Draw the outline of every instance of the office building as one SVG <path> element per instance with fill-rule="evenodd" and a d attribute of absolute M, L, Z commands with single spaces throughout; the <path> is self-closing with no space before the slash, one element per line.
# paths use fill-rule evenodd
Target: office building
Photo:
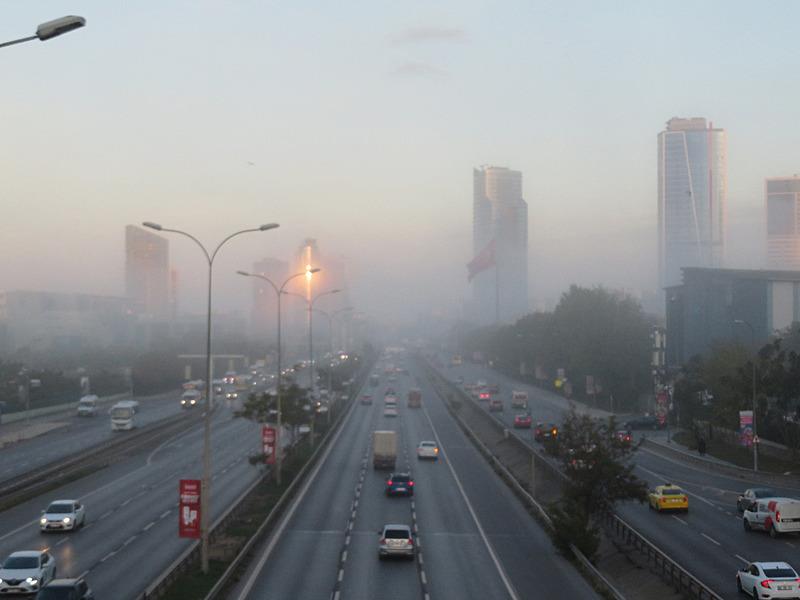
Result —
<path fill-rule="evenodd" d="M 658 209 L 659 281 L 662 288 L 679 284 L 681 280 L 681 269 L 685 267 L 720 267 L 724 264 L 727 202 L 727 146 L 725 130 L 716 129 L 703 118 L 672 118 L 667 123 L 666 129 L 658 134 Z"/>
<path fill-rule="evenodd" d="M 528 312 L 528 219 L 527 204 L 522 195 L 522 173 L 505 168 L 489 166 L 473 169 L 473 259 L 468 266 L 472 289 L 471 314 L 478 323 L 507 322 L 515 320 Z"/>
<path fill-rule="evenodd" d="M 767 179 L 765 183 L 766 235 L 766 249 L 767 267 L 775 269 L 783 269 L 800 270 L 800 177 L 795 176 Z"/>
<path fill-rule="evenodd" d="M 137 307 L 141 316 L 150 321 L 164 321 L 170 318 L 171 311 L 169 256 L 169 245 L 166 239 L 140 227 L 129 225 L 125 230 L 126 257 L 125 262 L 125 275 L 126 295 Z"/>
<path fill-rule="evenodd" d="M 763 345 L 773 333 L 785 330 L 800 319 L 800 271 L 719 269 L 705 268 L 684 268 L 682 284 L 666 288 L 667 363 L 672 366 L 682 365 L 694 356 L 707 354 L 718 342 L 737 341 L 749 347 L 754 341 L 756 347 Z M 734 323 L 738 320 L 747 322 L 753 329 L 753 340 L 748 325 Z"/>

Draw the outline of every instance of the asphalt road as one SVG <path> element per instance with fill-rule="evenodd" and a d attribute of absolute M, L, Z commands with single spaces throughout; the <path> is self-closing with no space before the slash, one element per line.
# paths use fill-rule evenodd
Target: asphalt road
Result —
<path fill-rule="evenodd" d="M 736 511 L 736 498 L 746 487 L 774 487 L 779 494 L 791 497 L 800 497 L 800 489 L 771 486 L 718 474 L 710 470 L 660 456 L 641 448 L 635 456 L 635 473 L 652 487 L 669 482 L 680 486 L 689 494 L 690 508 L 688 514 L 657 514 L 645 505 L 630 503 L 619 506 L 618 514 L 676 561 L 724 598 L 738 598 L 735 583 L 736 571 L 751 561 L 785 561 L 800 569 L 800 537 L 788 535 L 774 540 L 762 532 L 744 532 L 741 516 Z M 528 390 L 530 411 L 535 421 L 562 423 L 565 412 L 565 401 L 546 391 L 520 384 L 505 376 L 478 365 L 465 364 L 455 367 L 446 367 L 441 371 L 453 381 L 460 375 L 468 383 L 480 379 L 501 385 L 500 397 L 504 400 L 504 411 L 490 414 L 508 425 L 512 432 L 531 445 L 536 445 L 532 438 L 532 431 L 512 428 L 514 415 L 522 410 L 511 409 L 511 390 Z"/>
<path fill-rule="evenodd" d="M 108 410 L 112 404 L 104 404 L 98 407 L 98 415 L 94 417 L 77 417 L 76 413 L 61 413 L 40 417 L 34 419 L 67 424 L 37 437 L 21 441 L 0 450 L 0 481 L 20 475 L 36 468 L 112 438 L 121 432 L 111 432 Z M 135 398 L 140 404 L 137 419 L 139 427 L 164 419 L 181 411 L 179 403 L 181 391 L 174 392 L 139 398 Z"/>
<path fill-rule="evenodd" d="M 59 577 L 85 575 L 98 599 L 126 600 L 136 598 L 192 541 L 178 538 L 177 496 L 179 478 L 201 478 L 202 427 L 197 426 L 164 442 L 159 446 L 132 456 L 96 473 L 0 513 L 0 558 L 5 559 L 12 551 L 49 548 L 55 558 Z M 258 451 L 260 440 L 259 425 L 233 417 L 230 408 L 222 407 L 214 416 L 212 431 L 212 521 L 258 476 L 257 468 L 248 463 L 247 456 Z M 87 527 L 72 533 L 39 533 L 38 525 L 39 512 L 51 501 L 60 498 L 78 498 L 87 508 Z"/>
<path fill-rule="evenodd" d="M 383 396 L 387 381 L 382 375 L 380 387 L 363 390 L 375 396 L 373 406 L 356 405 L 311 483 L 284 524 L 265 545 L 271 553 L 262 550 L 238 592 L 229 596 L 240 600 L 262 598 L 344 599 L 351 600 L 424 598 L 425 591 L 431 599 L 566 597 L 579 599 L 597 597 L 578 572 L 555 551 L 549 539 L 469 442 L 426 382 L 422 380 L 423 409 L 407 409 L 405 396 L 422 372 L 409 366 L 412 372 L 393 385 L 400 400 L 398 417 L 383 417 Z M 375 429 L 396 430 L 399 436 L 398 470 L 410 470 L 415 481 L 414 498 L 387 498 L 383 492 L 387 472 L 372 470 L 370 436 Z M 378 560 L 377 551 L 378 530 L 386 523 L 404 523 L 418 528 L 418 555 L 415 561 Z M 415 448 L 421 440 L 439 440 L 442 455 L 438 462 L 418 461 Z"/>

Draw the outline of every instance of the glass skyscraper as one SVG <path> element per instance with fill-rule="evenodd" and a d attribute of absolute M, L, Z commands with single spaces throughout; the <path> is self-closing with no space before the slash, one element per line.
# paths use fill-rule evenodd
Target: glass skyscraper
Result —
<path fill-rule="evenodd" d="M 725 130 L 716 129 L 703 118 L 672 118 L 667 123 L 667 128 L 658 134 L 658 198 L 659 278 L 661 288 L 681 284 L 681 267 L 720 267 L 724 263 L 727 201 L 727 144 Z"/>
<path fill-rule="evenodd" d="M 767 259 L 768 268 L 800 270 L 800 176 L 767 179 L 765 184 Z"/>
<path fill-rule="evenodd" d="M 528 217 L 527 204 L 522 197 L 522 172 L 500 167 L 482 167 L 473 171 L 473 256 L 478 256 L 494 241 L 494 266 L 480 272 L 472 279 L 473 315 L 478 322 L 511 321 L 528 313 Z"/>

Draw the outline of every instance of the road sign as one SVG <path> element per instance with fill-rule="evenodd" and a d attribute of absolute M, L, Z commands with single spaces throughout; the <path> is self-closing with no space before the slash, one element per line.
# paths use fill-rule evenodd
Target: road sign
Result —
<path fill-rule="evenodd" d="M 201 537 L 201 518 L 200 520 L 201 506 L 200 501 L 202 484 L 201 480 L 195 480 L 181 479 L 179 487 L 179 537 L 196 539 Z"/>
<path fill-rule="evenodd" d="M 275 464 L 276 430 L 276 428 L 265 425 L 262 428 L 262 436 L 263 452 L 265 456 L 265 464 Z"/>

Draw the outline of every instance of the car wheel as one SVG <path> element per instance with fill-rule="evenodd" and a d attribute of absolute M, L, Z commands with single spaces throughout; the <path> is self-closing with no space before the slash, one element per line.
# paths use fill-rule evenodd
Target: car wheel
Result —
<path fill-rule="evenodd" d="M 754 600 L 757 600 L 759 597 L 757 588 L 754 587 L 753 589 L 752 596 Z"/>
<path fill-rule="evenodd" d="M 778 537 L 779 533 L 776 529 L 774 525 L 772 525 L 769 530 L 769 533 L 770 537 L 774 539 Z"/>
<path fill-rule="evenodd" d="M 743 590 L 740 579 L 737 575 L 736 581 L 737 589 L 738 593 L 743 593 Z"/>
<path fill-rule="evenodd" d="M 752 529 L 748 519 L 744 518 L 743 521 L 743 526 L 745 531 L 750 532 Z"/>

